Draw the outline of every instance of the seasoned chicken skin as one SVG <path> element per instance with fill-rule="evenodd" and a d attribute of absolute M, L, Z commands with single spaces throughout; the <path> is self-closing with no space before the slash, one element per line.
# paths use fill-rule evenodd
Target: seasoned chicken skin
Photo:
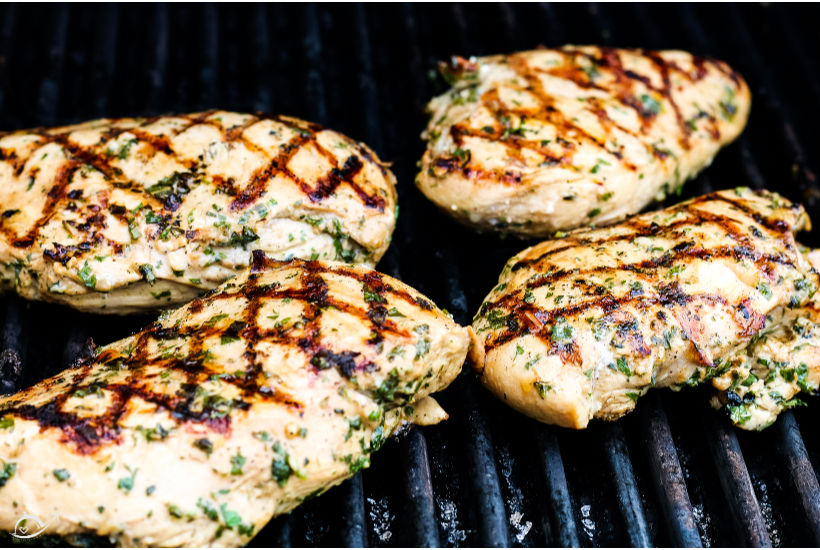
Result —
<path fill-rule="evenodd" d="M 736 138 L 745 125 L 750 107 L 750 91 L 742 78 L 723 62 L 698 57 L 682 51 L 647 51 L 588 46 L 564 47 L 469 59 L 455 57 L 440 69 L 453 88 L 429 102 L 430 122 L 422 137 L 428 141 L 416 183 L 430 200 L 462 222 L 479 228 L 526 236 L 546 236 L 557 230 L 614 221 L 635 213 L 654 200 L 673 192 L 707 165 L 722 146 Z"/>
<path fill-rule="evenodd" d="M 794 240 L 794 233 L 810 226 L 803 209 L 775 194 L 741 188 L 709 194 L 663 210 L 639 215 L 610 227 L 575 231 L 560 239 L 547 241 L 522 251 L 507 263 L 495 288 L 490 292 L 475 318 L 472 361 L 483 383 L 511 406 L 543 422 L 584 429 L 592 418 L 615 419 L 633 410 L 637 399 L 652 387 L 681 388 L 718 377 L 733 367 L 728 359 L 768 332 L 778 330 L 801 308 L 805 307 L 818 287 L 818 277 Z"/>
<path fill-rule="evenodd" d="M 395 223 L 396 204 L 395 177 L 369 148 L 337 133 L 295 118 L 213 111 L 188 115 L 101 120 L 59 128 L 0 133 L 0 272 L 1 284 L 28 299 L 47 300 L 101 313 L 126 313 L 182 303 L 226 280 L 250 262 L 250 249 L 260 249 L 277 258 L 339 260 L 373 266 L 386 251 Z"/>
<path fill-rule="evenodd" d="M 469 343 L 468 332 L 408 285 L 369 269 L 336 262 L 270 260 L 255 251 L 252 267 L 219 288 L 173 312 L 133 336 L 101 348 L 74 367 L 13 396 L 0 398 L 0 529 L 13 531 L 18 518 L 30 513 L 49 525 L 44 533 L 65 537 L 93 532 L 126 546 L 236 546 L 248 542 L 272 517 L 288 511 L 369 465 L 370 455 L 406 420 L 431 424 L 447 416 L 428 395 L 447 386 L 460 371 Z"/>

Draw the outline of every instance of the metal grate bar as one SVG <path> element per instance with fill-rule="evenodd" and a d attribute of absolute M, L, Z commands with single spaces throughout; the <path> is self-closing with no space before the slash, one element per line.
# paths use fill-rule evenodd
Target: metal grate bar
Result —
<path fill-rule="evenodd" d="M 548 541 L 549 545 L 568 547 L 579 547 L 580 543 L 577 527 L 573 513 L 571 497 L 558 441 L 554 433 L 554 428 L 544 425 L 539 425 L 537 438 L 539 454 L 545 475 L 552 513 L 552 524 L 545 526 L 545 531 L 552 532 L 555 536 L 553 541 Z"/>
<path fill-rule="evenodd" d="M 53 15 L 54 27 L 50 34 L 51 38 L 48 53 L 50 67 L 39 87 L 38 100 L 39 118 L 45 126 L 56 124 L 56 116 L 59 97 L 59 90 L 63 72 L 66 40 L 68 30 L 69 16 L 68 5 L 62 4 Z"/>
<path fill-rule="evenodd" d="M 256 83 L 252 103 L 253 109 L 257 111 L 271 111 L 272 101 L 269 83 L 270 61 L 270 36 L 267 5 L 259 3 L 256 7 L 253 25 L 253 67 L 255 75 L 254 82 Z"/>
<path fill-rule="evenodd" d="M 155 8 L 152 42 L 154 46 L 150 63 L 150 85 L 146 107 L 151 112 L 155 112 L 161 109 L 166 92 L 165 85 L 167 71 L 168 57 L 169 21 L 168 5 L 159 3 Z"/>
<path fill-rule="evenodd" d="M 6 96 L 6 92 L 8 85 L 8 59 L 10 42 L 16 19 L 16 5 L 12 4 L 6 4 L 2 16 L 2 27 L 0 27 L 0 113 L 3 110 Z"/>
<path fill-rule="evenodd" d="M 416 428 L 409 433 L 404 441 L 402 453 L 403 459 L 403 466 L 406 473 L 405 488 L 410 510 L 409 522 L 413 525 L 413 530 L 415 537 L 414 545 L 421 547 L 440 547 L 438 528 L 436 522 L 435 507 L 426 438 L 420 429 Z"/>
<path fill-rule="evenodd" d="M 801 47 L 798 42 L 794 19 L 790 13 L 781 6 L 775 4 L 769 9 L 773 10 L 789 48 L 791 55 L 795 56 L 798 65 L 806 69 L 801 75 L 801 79 L 805 79 L 815 97 L 820 97 L 820 80 L 817 75 L 816 69 L 811 71 L 813 60 L 807 56 L 807 50 Z"/>
<path fill-rule="evenodd" d="M 270 530 L 272 534 L 270 542 L 272 547 L 284 548 L 288 548 L 292 547 L 292 526 L 294 519 L 294 512 L 276 518 L 266 527 L 266 531 Z"/>
<path fill-rule="evenodd" d="M 816 546 L 820 547 L 820 488 L 817 477 L 811 463 L 797 423 L 793 414 L 789 411 L 782 413 L 776 425 L 777 435 L 777 448 L 784 457 L 795 489 L 800 498 L 810 532 Z"/>
<path fill-rule="evenodd" d="M 703 420 L 707 428 L 707 437 L 714 461 L 718 469 L 720 482 L 734 518 L 747 545 L 771 547 L 771 542 L 749 474 L 734 430 L 725 419 L 717 421 L 711 416 Z"/>
<path fill-rule="evenodd" d="M 25 354 L 25 347 L 22 342 L 21 304 L 19 300 L 14 298 L 5 299 L 3 330 L 0 340 L 1 347 L 0 352 L 0 395 L 11 393 L 19 389 L 22 379 Z M 0 30 L 0 71 L 0 109 L 4 109 L 6 85 L 9 79 L 8 74 L 8 62 L 9 48 L 16 18 L 16 5 L 10 3 L 5 9 L 3 26 Z"/>
<path fill-rule="evenodd" d="M 477 405 L 477 394 L 476 383 L 469 373 L 464 373 L 456 383 L 460 407 L 459 416 L 466 425 L 464 429 L 467 436 L 467 455 L 468 469 L 472 493 L 475 497 L 479 522 L 478 531 L 482 546 L 509 547 L 511 543 L 505 505 L 503 500 L 491 435 L 485 416 Z M 455 257 L 455 252 L 449 243 L 442 247 L 442 254 L 435 256 L 439 263 L 439 268 L 446 281 L 448 290 L 450 310 L 457 322 L 463 323 L 468 322 L 469 316 L 467 309 L 468 305 L 461 274 L 457 266 L 447 259 Z M 465 17 L 460 5 L 455 4 L 450 7 L 459 52 L 468 52 L 472 50 L 467 38 Z"/>
<path fill-rule="evenodd" d="M 647 523 L 631 461 L 621 425 L 616 423 L 605 426 L 604 439 L 610 464 L 613 470 L 618 496 L 619 503 L 631 545 L 638 547 L 647 547 L 652 546 Z"/>
<path fill-rule="evenodd" d="M 117 45 L 117 35 L 119 23 L 119 12 L 117 6 L 112 4 L 106 6 L 101 15 L 101 20 L 97 26 L 97 32 L 95 38 L 95 46 L 92 61 L 93 65 L 92 78 L 93 88 L 101 91 L 95 98 L 95 108 L 96 116 L 111 116 L 107 111 L 111 102 L 111 94 L 116 63 Z"/>
<path fill-rule="evenodd" d="M 327 116 L 327 111 L 325 97 L 325 90 L 323 82 L 322 73 L 319 68 L 322 50 L 322 43 L 316 4 L 307 3 L 304 10 L 306 25 L 303 47 L 308 65 L 307 69 L 306 88 L 308 97 L 313 98 L 311 116 L 316 122 L 325 123 Z"/>
<path fill-rule="evenodd" d="M 791 151 L 793 162 L 797 165 L 800 178 L 799 185 L 803 188 L 815 182 L 814 174 L 809 170 L 807 156 L 798 136 L 795 127 L 789 108 L 780 100 L 781 94 L 771 71 L 760 55 L 755 44 L 750 35 L 745 22 L 745 17 L 731 4 L 728 8 L 730 20 L 737 22 L 733 27 L 732 42 L 740 44 L 745 57 L 750 65 L 754 66 L 765 87 L 769 93 L 761 94 L 782 122 L 782 136 Z"/>
<path fill-rule="evenodd" d="M 201 93 L 200 104 L 203 109 L 210 109 L 217 107 L 217 93 L 219 78 L 219 28 L 216 4 L 208 3 L 204 5 L 201 42 L 202 60 L 202 68 L 200 74 Z"/>
<path fill-rule="evenodd" d="M 674 547 L 701 547 L 702 545 L 685 481 L 667 417 L 658 396 L 650 395 L 644 398 L 649 406 L 644 409 L 647 440 L 647 451 L 652 479 L 662 505 L 663 511 Z"/>
<path fill-rule="evenodd" d="M 473 492 L 477 501 L 477 510 L 480 522 L 478 528 L 482 544 L 486 546 L 505 547 L 511 546 L 505 506 L 502 496 L 490 431 L 484 414 L 477 404 L 476 382 L 469 373 L 463 373 L 456 382 L 460 404 L 459 416 L 466 424 L 468 469 Z M 451 310 L 457 322 L 464 322 L 468 318 L 466 306 L 467 302 L 461 282 L 461 275 L 457 266 L 452 262 L 443 261 L 439 266 L 448 283 Z M 445 258 L 455 256 L 448 244 L 445 248 Z"/>
<path fill-rule="evenodd" d="M 342 534 L 342 541 L 344 546 L 354 548 L 368 547 L 367 534 L 366 515 L 364 497 L 363 477 L 362 472 L 360 472 L 348 480 L 342 485 L 344 493 L 343 499 L 344 507 L 343 515 L 344 519 L 343 523 L 347 528 Z"/>
<path fill-rule="evenodd" d="M 496 461 L 490 433 L 485 416 L 476 405 L 477 393 L 472 379 L 461 377 L 460 397 L 467 406 L 463 408 L 461 416 L 466 422 L 466 430 L 469 447 L 467 454 L 472 487 L 477 503 L 480 522 L 478 528 L 482 545 L 493 547 L 507 547 L 511 545 L 505 507 L 496 467 Z"/>

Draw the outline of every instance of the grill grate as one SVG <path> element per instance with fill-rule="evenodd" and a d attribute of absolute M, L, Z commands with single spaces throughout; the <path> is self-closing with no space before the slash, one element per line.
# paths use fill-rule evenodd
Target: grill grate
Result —
<path fill-rule="evenodd" d="M 426 72 L 449 54 L 488 54 L 570 42 L 658 48 L 677 47 L 727 60 L 748 79 L 755 100 L 750 125 L 738 141 L 719 155 L 709 171 L 685 187 L 686 197 L 732 185 L 768 186 L 802 202 L 820 220 L 815 159 L 806 152 L 818 150 L 820 75 L 813 53 L 820 50 L 813 9 L 793 6 L 626 5 L 393 5 L 385 6 L 285 5 L 21 6 L 0 4 L 0 128 L 8 129 L 73 122 L 100 116 L 144 115 L 215 107 L 280 112 L 314 120 L 369 143 L 382 157 L 394 161 L 400 188 L 401 213 L 394 242 L 379 268 L 420 289 L 466 324 L 505 262 L 525 244 L 477 235 L 442 217 L 411 185 L 423 145 L 417 137 L 426 122 L 422 107 L 435 91 Z M 651 546 L 820 545 L 820 438 L 809 428 L 820 402 L 810 397 L 810 409 L 785 413 L 774 427 L 758 435 L 738 432 L 705 405 L 705 392 L 658 392 L 643 399 L 635 413 L 615 424 L 598 424 L 577 433 L 538 424 L 505 408 L 464 373 L 441 397 L 452 418 L 440 426 L 414 430 L 380 450 L 371 468 L 331 492 L 272 522 L 254 541 L 253 545 L 570 546 L 630 545 Z M 149 318 L 101 318 L 6 296 L 2 298 L 1 384 L 22 387 L 60 370 L 82 350 L 88 337 L 107 343 L 142 326 Z M 807 245 L 820 245 L 818 232 L 804 238 Z"/>

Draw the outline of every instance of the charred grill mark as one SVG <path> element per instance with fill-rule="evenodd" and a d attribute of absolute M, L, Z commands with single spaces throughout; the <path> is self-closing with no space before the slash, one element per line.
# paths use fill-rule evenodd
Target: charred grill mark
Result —
<path fill-rule="evenodd" d="M 656 65 L 661 75 L 663 83 L 663 89 L 662 94 L 668 101 L 674 112 L 680 132 L 679 141 L 682 148 L 686 150 L 690 149 L 690 144 L 689 139 L 691 131 L 682 114 L 673 96 L 669 72 L 671 67 L 681 74 L 687 75 L 687 73 L 678 69 L 674 63 L 666 61 L 656 52 L 647 52 L 645 55 Z"/>
<path fill-rule="evenodd" d="M 479 99 L 484 108 L 495 117 L 495 124 L 478 130 L 467 127 L 465 123 L 456 123 L 448 128 L 456 145 L 461 148 L 464 136 L 503 142 L 512 158 L 521 158 L 521 148 L 529 148 L 543 155 L 548 164 L 566 166 L 571 165 L 575 147 L 565 146 L 563 155 L 557 155 L 520 135 L 510 134 L 504 122 L 514 116 L 519 118 L 522 125 L 527 119 L 554 125 L 558 136 L 572 136 L 580 141 L 584 141 L 610 154 L 628 170 L 635 171 L 638 167 L 624 161 L 620 152 L 608 150 L 605 142 L 588 133 L 577 122 L 568 120 L 553 104 L 553 98 L 544 88 L 538 73 L 543 73 L 572 82 L 582 89 L 594 89 L 611 94 L 622 105 L 635 111 L 641 122 L 641 130 L 637 132 L 626 129 L 611 120 L 596 97 L 586 98 L 589 112 L 595 115 L 604 130 L 609 131 L 616 126 L 619 130 L 638 139 L 650 154 L 663 161 L 669 158 L 669 153 L 645 142 L 639 134 L 646 134 L 659 113 L 647 107 L 635 93 L 635 84 L 639 83 L 649 92 L 665 99 L 674 114 L 679 130 L 677 139 L 684 150 L 690 149 L 691 128 L 683 116 L 673 94 L 671 79 L 672 72 L 693 83 L 705 78 L 708 73 L 707 65 L 712 65 L 722 72 L 727 71 L 721 64 L 692 56 L 694 71 L 683 70 L 675 62 L 665 60 L 660 52 L 639 50 L 629 52 L 649 60 L 662 82 L 661 86 L 655 85 L 649 77 L 624 68 L 619 51 L 612 48 L 603 47 L 591 52 L 570 48 L 560 49 L 565 61 L 554 68 L 545 69 L 529 66 L 525 56 L 514 54 L 507 57 L 504 62 L 527 84 L 521 89 L 536 97 L 541 106 L 537 109 L 507 108 L 501 103 L 497 88 L 485 91 Z M 473 168 L 468 160 L 450 158 L 445 155 L 433 159 L 432 165 L 447 172 L 462 171 L 465 177 L 477 179 L 488 178 L 512 184 L 520 183 L 520 178 L 511 180 L 500 170 L 484 171 Z M 596 83 L 600 69 L 615 80 L 603 86 Z M 720 135 L 713 117 L 707 130 L 714 139 L 719 139 Z M 585 70 L 578 59 L 585 59 L 593 69 Z M 741 84 L 735 73 L 732 78 L 737 89 Z M 459 65 L 466 66 L 470 63 L 459 58 Z"/>
<path fill-rule="evenodd" d="M 424 309 L 433 308 L 428 302 L 395 288 L 374 272 L 324 266 L 318 263 L 296 260 L 285 262 L 272 260 L 255 250 L 252 271 L 242 289 L 212 294 L 189 305 L 191 311 L 201 311 L 205 304 L 227 297 L 244 297 L 247 301 L 241 318 L 193 326 L 176 326 L 155 322 L 118 348 L 108 348 L 79 362 L 74 369 L 42 383 L 36 390 L 56 390 L 56 398 L 43 405 L 24 404 L 26 396 L 7 404 L 0 414 L 11 414 L 38 422 L 42 430 L 53 428 L 62 430 L 61 441 L 81 454 L 92 454 L 108 444 L 117 444 L 122 440 L 125 418 L 133 409 L 134 399 L 140 399 L 170 413 L 176 424 L 197 423 L 219 433 L 230 431 L 233 417 L 261 401 L 277 402 L 298 411 L 303 405 L 279 389 L 265 385 L 267 380 L 256 357 L 256 345 L 261 341 L 291 346 L 304 351 L 314 369 L 336 368 L 345 379 L 359 372 L 371 372 L 378 367 L 356 351 L 331 349 L 321 338 L 320 322 L 323 311 L 332 306 L 359 318 L 373 320 L 375 307 L 365 310 L 339 302 L 331 296 L 323 274 L 348 277 L 367 285 L 379 295 L 396 295 Z M 260 330 L 257 319 L 267 299 L 298 299 L 304 303 L 303 331 L 287 328 Z M 223 365 L 210 359 L 205 344 L 210 338 L 221 335 L 243 340 L 246 368 L 227 373 Z M 78 392 L 105 392 L 109 401 L 104 413 L 86 416 L 65 409 L 66 401 Z M 301 267 L 301 287 L 283 289 L 279 283 L 259 284 L 261 272 L 288 267 Z M 215 394 L 202 393 L 203 383 L 217 381 L 240 390 L 240 397 L 230 398 L 219 388 Z M 377 332 L 391 331 L 409 338 L 409 333 L 398 329 L 390 319 L 380 320 L 374 325 Z M 171 390 L 158 390 L 170 371 Z M 106 380 L 109 373 L 117 373 L 114 381 Z"/>
<path fill-rule="evenodd" d="M 607 295 L 596 297 L 591 300 L 546 310 L 524 303 L 515 304 L 508 315 L 517 319 L 535 319 L 538 323 L 518 322 L 516 331 L 508 330 L 488 335 L 485 339 L 484 345 L 487 352 L 525 334 L 532 334 L 544 341 L 550 338 L 552 326 L 559 319 L 565 320 L 579 317 L 585 312 L 591 309 L 600 308 L 605 319 L 614 313 L 624 311 L 624 307 L 630 305 L 641 311 L 654 306 L 662 306 L 687 315 L 694 315 L 692 310 L 693 304 L 702 303 L 723 307 L 741 329 L 740 335 L 744 333 L 749 324 L 745 315 L 735 307 L 729 305 L 726 299 L 720 295 L 704 293 L 700 294 L 687 294 L 674 283 L 670 285 L 660 287 L 656 293 L 645 293 L 635 296 L 626 295 L 620 298 Z M 621 335 L 627 337 L 634 351 L 641 354 L 649 350 L 642 338 L 622 330 Z M 687 334 L 692 339 L 697 340 L 697 334 Z"/>
<path fill-rule="evenodd" d="M 2 229 L 7 239 L 14 247 L 26 249 L 31 247 L 39 233 L 40 229 L 51 217 L 54 213 L 57 205 L 65 192 L 74 174 L 80 165 L 76 162 L 70 161 L 59 168 L 53 185 L 47 194 L 46 202 L 43 208 L 41 216 L 27 232 L 24 236 L 19 236 L 4 224 L 2 225 Z"/>
<path fill-rule="evenodd" d="M 281 173 L 296 183 L 312 202 L 320 202 L 332 193 L 340 183 L 347 183 L 366 206 L 384 211 L 385 201 L 375 190 L 371 195 L 354 178 L 364 168 L 361 160 L 355 155 L 348 158 L 343 167 L 339 168 L 333 155 L 320 146 L 316 138 L 316 133 L 323 130 L 322 126 L 280 116 L 261 114 L 249 116 L 245 123 L 225 129 L 213 116 L 218 111 L 208 111 L 195 115 L 178 115 L 171 117 L 185 122 L 165 133 L 155 133 L 146 129 L 163 119 L 159 117 L 144 119 L 112 119 L 106 122 L 110 127 L 102 130 L 99 142 L 90 146 L 80 146 L 70 140 L 70 131 L 64 128 L 48 129 L 40 128 L 27 131 L 38 138 L 30 154 L 20 157 L 17 151 L 6 148 L 0 150 L 0 161 L 10 163 L 18 177 L 38 149 L 50 143 L 59 144 L 67 158 L 58 168 L 41 214 L 24 235 L 19 235 L 3 225 L 0 230 L 16 248 L 29 248 L 34 244 L 40 232 L 67 198 L 65 191 L 72 181 L 76 172 L 86 166 L 100 172 L 110 185 L 144 195 L 143 203 L 150 205 L 158 201 L 142 185 L 138 185 L 124 177 L 122 170 L 111 163 L 116 157 L 106 148 L 106 144 L 126 133 L 133 135 L 138 144 L 150 147 L 153 155 L 164 154 L 191 172 L 197 169 L 198 161 L 181 157 L 172 147 L 172 139 L 194 126 L 202 124 L 217 128 L 224 142 L 241 141 L 248 149 L 270 155 L 244 137 L 244 130 L 263 120 L 271 120 L 293 129 L 297 135 L 268 165 L 257 170 L 241 194 L 229 180 L 223 187 L 238 197 L 231 203 L 231 209 L 235 211 L 249 206 L 263 194 L 267 187 L 267 183 L 276 173 Z M 286 167 L 293 154 L 309 143 L 333 163 L 333 170 L 313 188 L 298 178 Z M 178 206 L 178 196 L 170 206 L 166 200 L 166 208 L 174 212 Z M 384 167 L 376 163 L 384 175 Z M 366 158 L 375 161 L 368 153 Z"/>
<path fill-rule="evenodd" d="M 333 168 L 326 177 L 319 180 L 316 186 L 312 191 L 308 192 L 308 197 L 314 202 L 320 202 L 334 193 L 340 184 L 344 181 L 348 182 L 362 199 L 369 206 L 376 206 L 370 202 L 371 198 L 358 187 L 351 179 L 364 167 L 357 156 L 351 155 L 346 160 L 342 168 Z"/>
<path fill-rule="evenodd" d="M 686 217 L 661 226 L 652 221 L 646 224 L 647 216 L 641 215 L 630 218 L 619 224 L 632 230 L 621 234 L 609 235 L 603 238 L 587 237 L 583 236 L 598 230 L 583 231 L 563 239 L 567 244 L 553 248 L 534 258 L 521 259 L 510 268 L 512 272 L 541 263 L 551 256 L 571 249 L 597 246 L 649 236 L 672 240 L 681 238 L 686 235 L 678 229 L 693 226 L 701 226 L 708 223 L 718 227 L 726 232 L 726 236 L 736 241 L 749 245 L 750 240 L 746 234 L 737 230 L 734 225 L 741 222 L 731 217 L 708 213 L 696 207 L 711 201 L 721 201 L 731 204 L 761 226 L 782 239 L 788 250 L 793 250 L 791 234 L 793 228 L 783 220 L 766 218 L 753 208 L 742 202 L 737 201 L 718 193 L 712 193 L 663 211 L 669 218 L 685 212 Z"/>
<path fill-rule="evenodd" d="M 650 275 L 660 267 L 670 267 L 675 262 L 693 259 L 705 259 L 730 258 L 737 261 L 749 260 L 755 263 L 760 271 L 768 275 L 771 271 L 771 265 L 776 264 L 793 267 L 795 263 L 784 254 L 776 255 L 763 253 L 743 245 L 729 246 L 722 246 L 710 249 L 704 249 L 694 245 L 688 246 L 678 246 L 660 256 L 637 262 L 612 266 L 594 266 L 587 268 L 575 268 L 568 270 L 560 269 L 549 272 L 532 281 L 528 282 L 526 286 L 531 289 L 556 282 L 573 275 L 586 275 L 596 273 L 619 272 L 628 272 L 632 274 Z M 492 309 L 510 300 L 514 295 L 507 295 L 494 302 L 485 304 L 486 308 L 482 306 L 482 311 Z"/>
<path fill-rule="evenodd" d="M 302 190 L 307 195 L 310 191 L 310 187 L 303 181 L 290 172 L 287 166 L 290 160 L 298 150 L 310 141 L 312 137 L 297 133 L 289 142 L 282 147 L 280 153 L 265 166 L 256 170 L 249 183 L 241 192 L 237 198 L 232 201 L 230 207 L 232 211 L 241 210 L 256 202 L 266 191 L 268 182 L 276 175 L 280 173 L 293 180 Z"/>
<path fill-rule="evenodd" d="M 166 136 L 156 135 L 135 128 L 127 130 L 136 137 L 140 143 L 148 144 L 156 152 L 162 153 L 171 157 L 178 161 L 182 161 L 177 154 L 172 148 L 170 140 Z M 181 162 L 190 169 L 193 162 L 189 161 L 187 162 Z"/>
<path fill-rule="evenodd" d="M 367 282 L 370 272 L 366 270 L 362 273 L 345 266 L 333 266 L 316 261 L 311 261 L 294 258 L 286 261 L 272 259 L 259 250 L 253 250 L 252 254 L 251 273 L 261 273 L 267 270 L 288 267 L 296 267 L 314 273 L 329 273 L 357 280 L 361 283 Z M 408 303 L 432 312 L 434 306 L 427 300 L 419 296 L 415 296 L 406 291 L 386 283 L 382 279 L 381 286 L 384 292 L 403 300 Z"/>

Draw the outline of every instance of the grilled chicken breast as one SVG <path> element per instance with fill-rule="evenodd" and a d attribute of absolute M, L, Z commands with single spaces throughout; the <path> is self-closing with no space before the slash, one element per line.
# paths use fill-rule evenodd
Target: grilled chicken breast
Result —
<path fill-rule="evenodd" d="M 642 214 L 610 227 L 574 231 L 564 238 L 547 241 L 526 249 L 511 259 L 475 317 L 472 361 L 484 385 L 513 407 L 541 421 L 574 428 L 584 428 L 592 418 L 615 419 L 631 411 L 639 397 L 652 387 L 682 388 L 719 377 L 732 368 L 731 356 L 743 350 L 769 332 L 775 337 L 808 302 L 818 287 L 818 276 L 796 244 L 793 233 L 810 226 L 804 210 L 775 194 L 741 188 L 707 195 L 663 210 Z M 762 357 L 762 348 L 752 348 L 750 357 Z M 718 388 L 731 387 L 718 379 Z"/>
<path fill-rule="evenodd" d="M 101 348 L 78 365 L 13 396 L 0 399 L 0 455 L 3 459 L 0 481 L 0 528 L 13 531 L 18 518 L 29 513 L 48 523 L 46 534 L 69 535 L 97 533 L 125 546 L 235 546 L 246 543 L 271 518 L 328 489 L 369 465 L 370 455 L 406 420 L 432 424 L 445 415 L 428 395 L 447 386 L 459 372 L 469 344 L 468 332 L 417 292 L 398 281 L 361 266 L 298 260 L 273 261 L 254 251 L 253 267 L 210 293 L 173 312 L 133 336 Z"/>
<path fill-rule="evenodd" d="M 369 148 L 340 134 L 294 118 L 213 111 L 197 114 L 139 119 L 99 120 L 73 126 L 0 134 L 0 276 L 4 286 L 29 299 L 53 301 L 100 313 L 125 313 L 186 302 L 205 289 L 213 288 L 249 264 L 250 248 L 260 249 L 277 258 L 336 260 L 375 265 L 388 246 L 395 223 L 396 197 L 394 176 Z"/>
<path fill-rule="evenodd" d="M 708 165 L 721 146 L 735 139 L 745 126 L 750 106 L 750 92 L 742 78 L 723 62 L 697 57 L 685 52 L 614 49 L 594 46 L 568 46 L 557 49 L 547 49 L 470 59 L 456 57 L 440 68 L 453 88 L 429 102 L 430 123 L 422 136 L 428 144 L 416 182 L 421 191 L 433 202 L 465 224 L 525 236 L 546 236 L 557 230 L 614 221 L 641 210 L 648 203 L 680 189 L 683 182 Z"/>

